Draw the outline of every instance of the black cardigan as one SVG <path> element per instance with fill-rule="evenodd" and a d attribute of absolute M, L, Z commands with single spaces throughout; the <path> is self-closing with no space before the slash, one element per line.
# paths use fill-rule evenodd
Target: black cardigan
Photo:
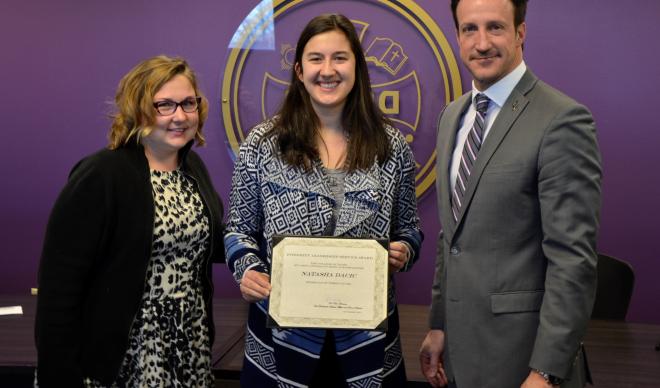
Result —
<path fill-rule="evenodd" d="M 38 379 L 40 387 L 81 387 L 83 377 L 91 377 L 109 385 L 115 380 L 127 348 L 130 328 L 140 306 L 146 282 L 146 270 L 151 254 L 154 219 L 154 207 L 148 162 L 141 145 L 134 144 L 115 150 L 102 150 L 83 159 L 72 170 L 67 183 L 58 197 L 49 219 L 39 269 L 39 289 L 35 327 L 35 336 L 38 355 Z M 191 142 L 180 151 L 182 171 L 195 180 L 205 206 L 205 212 L 209 219 L 211 242 L 206 259 L 206 273 L 203 291 L 208 315 L 208 325 L 212 343 L 214 336 L 212 301 L 211 261 L 224 262 L 222 205 L 202 160 L 192 151 Z"/>

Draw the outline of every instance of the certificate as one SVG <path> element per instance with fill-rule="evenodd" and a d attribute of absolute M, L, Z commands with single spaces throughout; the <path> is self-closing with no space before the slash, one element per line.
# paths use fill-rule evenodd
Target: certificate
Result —
<path fill-rule="evenodd" d="M 385 330 L 387 315 L 388 267 L 388 250 L 383 246 L 386 242 L 370 239 L 286 236 L 274 239 L 271 273 L 271 291 L 269 303 L 269 325 L 279 327 Z"/>

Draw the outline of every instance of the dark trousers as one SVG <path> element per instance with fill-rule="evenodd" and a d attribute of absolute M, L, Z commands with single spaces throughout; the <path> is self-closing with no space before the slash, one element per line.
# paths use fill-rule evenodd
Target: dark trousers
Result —
<path fill-rule="evenodd" d="M 320 356 L 319 363 L 309 386 L 311 388 L 341 388 L 348 387 L 341 369 L 341 366 L 337 357 L 335 347 L 335 339 L 331 330 L 327 330 L 324 344 Z"/>

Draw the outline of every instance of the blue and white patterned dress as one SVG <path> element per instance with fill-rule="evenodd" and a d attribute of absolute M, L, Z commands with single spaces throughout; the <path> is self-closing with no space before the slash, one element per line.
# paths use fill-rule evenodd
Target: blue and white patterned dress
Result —
<path fill-rule="evenodd" d="M 316 161 L 309 173 L 287 164 L 278 157 L 276 139 L 265 134 L 272 128 L 272 122 L 266 121 L 253 129 L 241 146 L 234 170 L 225 244 L 229 267 L 238 283 L 248 269 L 268 273 L 274 234 L 307 235 L 322 235 L 331 219 L 335 202 L 320 161 Z M 416 204 L 415 185 L 415 162 L 408 144 L 397 129 L 387 126 L 386 131 L 390 148 L 390 157 L 381 164 L 374 163 L 369 169 L 347 173 L 344 183 L 344 197 L 334 231 L 335 236 L 380 238 L 406 242 L 413 250 L 410 260 L 402 270 L 408 270 L 417 259 L 422 238 Z M 243 387 L 305 387 L 314 373 L 325 337 L 325 330 L 279 329 L 266 328 L 267 300 L 250 305 L 241 382 Z M 405 374 L 401 349 L 393 279 L 388 295 L 388 332 L 358 330 L 334 330 L 337 355 L 349 387 L 405 386 Z"/>

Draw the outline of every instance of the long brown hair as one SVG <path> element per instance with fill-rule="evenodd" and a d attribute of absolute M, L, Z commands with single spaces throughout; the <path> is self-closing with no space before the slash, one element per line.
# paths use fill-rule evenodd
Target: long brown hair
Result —
<path fill-rule="evenodd" d="M 160 55 L 145 60 L 139 63 L 122 78 L 118 86 L 115 97 L 116 113 L 112 114 L 113 121 L 108 136 L 109 141 L 108 149 L 116 149 L 127 144 L 130 139 L 135 138 L 136 143 L 142 137 L 147 136 L 152 130 L 151 126 L 155 123 L 155 109 L 153 105 L 153 97 L 163 85 L 178 75 L 182 75 L 189 80 L 197 96 L 203 97 L 198 110 L 199 120 L 195 138 L 198 145 L 205 145 L 205 140 L 202 134 L 202 128 L 208 113 L 208 102 L 198 88 L 196 75 L 185 60 L 178 57 L 172 58 Z"/>
<path fill-rule="evenodd" d="M 346 163 L 347 171 L 370 168 L 376 160 L 381 163 L 386 160 L 390 152 L 385 127 L 390 121 L 379 111 L 372 98 L 370 80 L 366 60 L 355 28 L 348 18 L 339 14 L 325 14 L 313 18 L 302 31 L 297 43 L 295 55 L 295 65 L 292 71 L 291 82 L 281 107 L 274 119 L 274 127 L 269 133 L 276 136 L 281 157 L 289 164 L 309 170 L 314 162 L 319 156 L 316 140 L 320 126 L 320 121 L 313 108 L 308 91 L 298 77 L 295 70 L 298 66 L 302 67 L 302 57 L 305 46 L 311 38 L 319 34 L 331 31 L 340 31 L 347 37 L 355 58 L 355 83 L 347 98 L 342 114 L 342 125 L 348 136 L 348 153 Z"/>

